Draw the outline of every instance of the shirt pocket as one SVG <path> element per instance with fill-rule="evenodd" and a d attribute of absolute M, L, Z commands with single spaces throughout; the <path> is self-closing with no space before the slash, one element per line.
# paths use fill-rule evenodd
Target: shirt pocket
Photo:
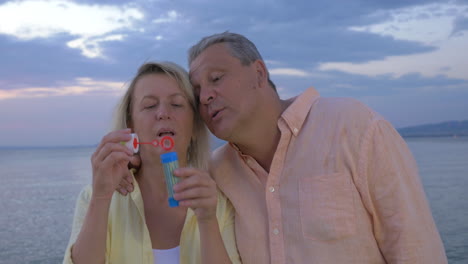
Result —
<path fill-rule="evenodd" d="M 301 178 L 299 190 L 300 216 L 302 231 L 305 238 L 314 240 L 325 241 L 338 240 L 352 235 L 356 232 L 355 213 L 351 179 L 347 174 L 335 173 L 336 174 L 322 175 L 317 177 L 311 176 Z"/>

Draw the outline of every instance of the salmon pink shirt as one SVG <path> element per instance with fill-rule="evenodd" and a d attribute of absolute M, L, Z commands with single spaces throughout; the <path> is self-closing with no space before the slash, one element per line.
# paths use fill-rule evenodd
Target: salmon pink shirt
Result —
<path fill-rule="evenodd" d="M 418 173 L 417 165 L 405 142 L 389 122 L 361 103 L 352 99 L 336 98 L 320 98 L 316 90 L 310 88 L 298 96 L 282 114 L 278 121 L 278 126 L 281 136 L 269 172 L 260 166 L 252 157 L 245 155 L 233 144 L 226 144 L 213 153 L 212 174 L 221 190 L 225 193 L 235 207 L 235 229 L 237 246 L 244 264 L 310 263 L 327 264 L 346 263 L 350 264 L 383 263 L 447 263 L 444 248 L 432 217 Z"/>

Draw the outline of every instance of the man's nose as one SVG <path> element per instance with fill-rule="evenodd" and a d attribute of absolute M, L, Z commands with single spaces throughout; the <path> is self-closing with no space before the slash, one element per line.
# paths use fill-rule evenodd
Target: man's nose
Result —
<path fill-rule="evenodd" d="M 203 88 L 205 89 L 200 89 L 200 93 L 199 98 L 201 104 L 205 104 L 205 105 L 209 104 L 216 98 L 216 94 L 214 90 L 215 89 L 209 88 Z"/>

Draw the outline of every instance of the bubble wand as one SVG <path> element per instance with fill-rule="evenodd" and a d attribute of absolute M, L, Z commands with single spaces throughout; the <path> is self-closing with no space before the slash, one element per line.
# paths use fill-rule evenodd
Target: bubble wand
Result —
<path fill-rule="evenodd" d="M 167 191 L 169 195 L 168 202 L 170 207 L 175 207 L 179 206 L 179 201 L 175 200 L 173 196 L 174 196 L 173 186 L 179 182 L 179 178 L 173 175 L 173 171 L 179 167 L 177 152 L 169 152 L 160 155 L 161 160 L 163 167 L 165 178 L 166 183 Z M 139 149 L 139 145 L 147 144 L 156 147 L 161 146 L 164 150 L 169 151 L 174 147 L 174 141 L 172 137 L 168 136 L 163 137 L 160 141 L 156 139 L 151 142 L 140 142 L 136 133 L 131 133 L 132 138 L 126 142 L 121 143 L 126 146 L 135 153 L 138 153 Z"/>

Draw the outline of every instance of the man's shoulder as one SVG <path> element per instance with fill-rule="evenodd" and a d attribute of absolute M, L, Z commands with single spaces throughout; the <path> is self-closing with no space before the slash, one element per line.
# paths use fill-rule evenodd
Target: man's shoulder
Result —
<path fill-rule="evenodd" d="M 226 143 L 217 148 L 212 152 L 211 157 L 211 167 L 215 166 L 218 167 L 228 162 L 229 162 L 230 158 L 237 154 L 235 149 L 231 146 L 229 142 L 226 142 Z"/>
<path fill-rule="evenodd" d="M 210 171 L 212 175 L 215 180 L 219 184 L 223 181 L 227 180 L 232 174 L 233 172 L 238 171 L 241 162 L 239 154 L 235 148 L 228 143 L 224 144 L 213 151 L 211 156 L 210 163 Z"/>
<path fill-rule="evenodd" d="M 310 111 L 318 113 L 323 113 L 332 117 L 341 117 L 340 119 L 349 121 L 352 120 L 370 121 L 381 117 L 378 113 L 360 101 L 353 98 L 339 97 L 320 97 L 312 107 Z"/>

